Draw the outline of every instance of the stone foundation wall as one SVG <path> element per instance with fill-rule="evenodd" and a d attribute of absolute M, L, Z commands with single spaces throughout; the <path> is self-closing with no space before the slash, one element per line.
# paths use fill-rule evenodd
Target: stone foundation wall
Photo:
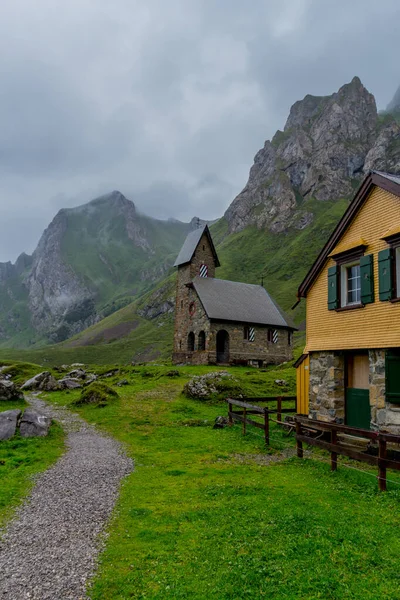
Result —
<path fill-rule="evenodd" d="M 309 418 L 327 422 L 335 422 L 341 424 L 344 422 L 345 391 L 344 390 L 344 354 L 336 352 L 323 351 L 311 353 L 310 358 Z"/>
<path fill-rule="evenodd" d="M 310 353 L 309 418 L 330 422 L 343 423 L 345 406 L 345 353 L 323 351 Z M 371 429 L 400 435 L 400 405 L 386 401 L 385 358 L 386 351 L 382 349 L 369 350 L 369 391 L 371 414 Z"/>

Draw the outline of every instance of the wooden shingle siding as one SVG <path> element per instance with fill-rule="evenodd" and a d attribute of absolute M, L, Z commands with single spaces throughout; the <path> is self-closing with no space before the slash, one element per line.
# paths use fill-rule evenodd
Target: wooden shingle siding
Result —
<path fill-rule="evenodd" d="M 354 310 L 339 312 L 328 309 L 328 269 L 335 266 L 335 261 L 330 257 L 307 293 L 307 338 L 305 352 L 325 350 L 338 350 L 368 348 L 381 348 L 400 347 L 400 303 L 383 302 L 379 300 L 379 295 L 375 293 L 374 302 Z M 350 244 L 362 238 L 367 242 L 366 254 L 373 255 L 373 268 L 375 289 L 378 290 L 379 282 L 379 270 L 378 253 L 388 248 L 386 241 L 381 239 L 393 225 L 400 222 L 400 198 L 381 188 L 375 187 L 337 245 Z"/>

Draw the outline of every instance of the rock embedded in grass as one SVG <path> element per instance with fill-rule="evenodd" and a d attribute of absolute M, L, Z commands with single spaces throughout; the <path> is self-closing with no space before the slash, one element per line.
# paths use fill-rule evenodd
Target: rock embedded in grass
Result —
<path fill-rule="evenodd" d="M 21 415 L 21 411 L 17 409 L 13 410 L 9 410 L 0 412 L 0 441 L 7 440 L 14 436 L 17 426 L 17 422 Z"/>
<path fill-rule="evenodd" d="M 232 375 L 225 371 L 210 372 L 202 376 L 196 376 L 186 383 L 183 390 L 185 394 L 192 398 L 203 399 L 205 400 L 210 399 L 223 399 L 227 397 L 232 397 L 237 398 L 243 396 L 243 391 L 239 383 Z"/>
<path fill-rule="evenodd" d="M 105 384 L 97 381 L 92 383 L 88 386 L 83 389 L 79 398 L 75 400 L 74 404 L 79 405 L 84 405 L 105 406 L 111 401 L 119 398 L 118 393 L 113 389 Z"/>
<path fill-rule="evenodd" d="M 20 433 L 22 437 L 42 437 L 47 436 L 51 423 L 51 419 L 48 417 L 28 407 L 24 412 L 20 424 Z"/>
<path fill-rule="evenodd" d="M 45 371 L 36 375 L 25 382 L 21 387 L 22 390 L 31 390 L 54 391 L 59 390 L 60 388 L 58 381 L 52 376 L 50 372 Z"/>
<path fill-rule="evenodd" d="M 7 379 L 0 379 L 0 401 L 17 400 L 23 400 L 23 394 L 17 387 L 13 382 Z"/>

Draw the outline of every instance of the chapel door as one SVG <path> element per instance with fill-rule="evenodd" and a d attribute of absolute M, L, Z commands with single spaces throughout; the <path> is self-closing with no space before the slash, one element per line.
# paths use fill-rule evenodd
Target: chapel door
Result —
<path fill-rule="evenodd" d="M 364 429 L 370 429 L 371 416 L 369 396 L 369 358 L 367 353 L 358 353 L 356 354 L 348 354 L 346 358 L 346 381 L 345 404 L 345 423 L 349 426 Z"/>

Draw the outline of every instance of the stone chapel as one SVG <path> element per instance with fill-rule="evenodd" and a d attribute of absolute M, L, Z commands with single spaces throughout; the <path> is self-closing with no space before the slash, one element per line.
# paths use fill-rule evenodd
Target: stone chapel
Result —
<path fill-rule="evenodd" d="M 189 233 L 174 264 L 178 269 L 176 295 L 173 363 L 207 364 L 242 364 L 262 367 L 269 364 L 278 364 L 292 359 L 293 332 L 296 328 L 286 315 L 272 299 L 263 286 L 218 279 L 214 276 L 216 269 L 220 264 L 208 226 L 206 225 Z"/>

